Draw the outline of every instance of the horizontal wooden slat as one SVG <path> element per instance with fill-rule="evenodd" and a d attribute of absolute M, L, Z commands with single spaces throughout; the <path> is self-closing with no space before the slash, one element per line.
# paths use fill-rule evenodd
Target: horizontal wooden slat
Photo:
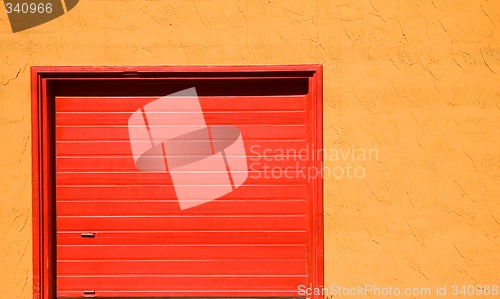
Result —
<path fill-rule="evenodd" d="M 256 126 L 272 125 L 291 126 L 303 124 L 305 123 L 306 116 L 304 111 L 266 111 L 262 112 L 252 111 L 235 111 L 231 112 L 225 111 L 219 112 L 204 112 L 203 116 L 207 125 L 229 125 L 236 126 L 242 129 L 251 125 Z M 57 121 L 57 128 L 76 127 L 102 127 L 106 126 L 115 127 L 127 127 L 131 113 L 92 113 L 60 113 L 56 115 Z M 168 113 L 152 112 L 147 114 L 147 120 L 153 127 L 170 126 L 179 126 L 178 119 L 170 118 Z M 183 126 L 198 124 L 199 114 L 187 112 L 182 114 Z"/>
<path fill-rule="evenodd" d="M 194 275 L 202 273 L 206 275 L 300 275 L 306 272 L 307 265 L 305 259 L 289 260 L 276 259 L 270 260 L 262 260 L 244 259 L 227 261 L 221 260 L 187 261 L 157 260 L 142 261 L 137 260 L 73 261 L 59 261 L 57 264 L 57 272 L 59 276 L 80 276 L 107 275 L 111 276 L 126 273 L 138 275 Z"/>
<path fill-rule="evenodd" d="M 179 214 L 178 205 L 177 201 L 143 201 L 139 200 L 131 202 L 121 201 L 89 200 L 85 201 L 58 201 L 56 204 L 57 216 L 75 216 L 98 215 L 121 216 L 144 215 L 172 215 Z M 301 200 L 288 199 L 285 198 L 281 199 L 259 200 L 251 199 L 246 201 L 213 200 L 209 205 L 204 205 L 181 212 L 184 214 L 207 215 L 230 215 L 248 213 L 259 215 L 274 214 L 304 214 L 306 210 L 306 206 L 305 199 Z"/>
<path fill-rule="evenodd" d="M 58 187 L 56 191 L 58 199 L 112 199 L 176 199 L 177 197 L 173 188 L 166 186 L 148 186 L 146 189 L 145 186 L 134 186 L 104 187 L 101 186 L 97 187 Z M 241 199 L 246 198 L 272 198 L 281 197 L 285 198 L 296 197 L 300 198 L 306 196 L 306 186 L 289 186 L 285 187 L 281 186 L 269 185 L 271 186 L 241 186 L 226 196 L 225 198 Z M 190 186 L 195 190 L 199 187 L 194 186 Z"/>
<path fill-rule="evenodd" d="M 283 97 L 277 96 L 241 97 L 213 97 L 199 96 L 200 104 L 204 112 L 223 111 L 247 111 L 250 109 L 254 111 L 283 110 L 305 110 L 306 96 L 291 96 Z M 160 97 L 56 97 L 56 112 L 133 112 L 139 109 L 143 106 L 159 98 Z"/>
<path fill-rule="evenodd" d="M 206 228 L 202 230 L 181 230 L 170 230 L 166 227 L 158 231 L 136 231 L 132 230 L 122 231 L 109 231 L 93 230 L 96 235 L 105 238 L 111 238 L 125 234 L 131 237 L 147 236 L 150 238 L 166 238 L 166 237 L 179 239 L 214 238 L 231 238 L 243 236 L 247 238 L 300 238 L 305 237 L 306 233 L 305 229 L 301 230 L 291 230 L 287 229 L 275 230 L 272 229 L 268 230 L 261 229 L 255 230 L 234 230 L 230 228 L 216 229 Z M 57 235 L 58 241 L 61 240 L 73 239 L 80 236 L 82 232 L 81 230 L 68 231 L 58 230 Z M 60 241 L 63 245 L 64 241 Z"/>
<path fill-rule="evenodd" d="M 216 245 L 210 246 L 206 245 L 196 246 L 171 245 L 157 246 L 132 245 L 120 246 L 116 245 L 102 246 L 79 246 L 57 245 L 57 260 L 141 260 L 145 259 L 150 260 L 166 259 L 171 260 L 199 260 L 212 259 L 225 260 L 246 259 L 250 257 L 255 260 L 264 259 L 302 259 L 306 258 L 306 245 L 248 245 L 244 246 L 238 245 Z"/>
<path fill-rule="evenodd" d="M 61 187 L 71 185 L 75 186 L 98 185 L 161 185 L 172 186 L 171 178 L 168 173 L 152 173 L 135 171 L 125 172 L 105 172 L 105 169 L 98 172 L 89 172 L 57 172 L 56 186 Z M 281 185 L 285 186 L 300 183 L 306 183 L 307 177 L 300 175 L 307 170 L 295 167 L 304 167 L 307 165 L 293 165 L 281 167 L 267 164 L 261 165 L 249 164 L 250 172 L 245 183 L 246 186 L 257 185 Z M 177 173 L 175 170 L 171 172 Z"/>
<path fill-rule="evenodd" d="M 303 244 L 306 240 L 305 233 L 300 231 L 293 232 L 283 231 L 275 231 L 271 232 L 263 231 L 215 232 L 206 231 L 202 232 L 176 232 L 133 231 L 123 232 L 93 232 L 95 238 L 85 238 L 81 237 L 82 231 L 78 232 L 57 233 L 57 245 L 163 245 L 167 244 L 176 245 L 215 245 L 219 244 L 228 245 L 235 245 L 239 244 L 244 245 L 250 244 L 251 245 L 264 244 L 268 245 Z"/>
<path fill-rule="evenodd" d="M 128 128 L 126 125 L 117 127 L 105 126 L 88 126 L 84 127 L 80 126 L 62 127 L 58 127 L 56 130 L 56 136 L 58 143 L 62 143 L 65 141 L 120 141 L 129 143 L 129 137 Z M 306 136 L 306 128 L 302 126 L 276 126 L 272 124 L 265 124 L 267 125 L 255 126 L 237 126 L 240 130 L 245 143 L 253 139 L 262 140 L 284 140 L 288 139 L 295 140 L 299 139 L 304 140 Z M 173 125 L 168 127 L 164 126 L 161 128 L 167 128 L 174 131 L 177 128 L 183 128 L 186 126 L 177 126 Z M 220 142 L 215 140 L 212 142 Z M 156 128 L 160 126 L 155 126 Z M 150 141 L 146 139 L 145 141 Z"/>
<path fill-rule="evenodd" d="M 305 216 L 300 216 L 296 215 L 290 216 L 271 217 L 263 216 L 246 216 L 234 217 L 223 215 L 219 216 L 173 216 L 153 217 L 149 216 L 143 217 L 132 216 L 122 217 L 102 217 L 98 216 L 84 217 L 57 217 L 57 230 L 79 230 L 83 231 L 104 230 L 160 230 L 165 228 L 181 230 L 188 230 L 205 229 L 209 227 L 215 229 L 227 227 L 234 229 L 292 229 L 303 229 L 307 226 Z"/>
<path fill-rule="evenodd" d="M 113 142 L 97 141 L 93 142 L 87 141 L 76 141 L 72 142 L 58 142 L 56 145 L 56 152 L 57 156 L 101 156 L 114 155 L 131 156 L 132 154 L 130 144 L 128 141 L 111 141 Z M 284 140 L 280 141 L 264 140 L 255 141 L 257 140 L 246 139 L 244 142 L 246 154 L 257 155 L 290 153 L 301 153 L 307 150 L 307 144 L 303 141 L 298 141 Z"/>
<path fill-rule="evenodd" d="M 152 290 L 143 290 L 139 291 L 130 289 L 126 290 L 99 290 L 96 294 L 102 298 L 133 298 L 135 299 L 147 296 L 154 298 L 161 298 L 196 297 L 205 298 L 209 297 L 214 298 L 240 298 L 244 297 L 255 298 L 271 297 L 280 298 L 305 298 L 297 295 L 297 286 L 293 287 L 292 291 L 290 286 L 288 287 L 279 289 L 277 288 L 272 288 L 255 290 L 255 288 L 249 287 L 245 289 L 235 290 L 229 290 L 219 289 L 212 291 L 211 289 L 201 290 L 164 290 L 166 289 L 160 290 L 156 289 Z M 82 296 L 82 290 L 75 290 L 71 291 L 57 291 L 58 298 L 77 298 Z M 303 283 L 302 284 L 307 285 L 307 283 Z"/>
<path fill-rule="evenodd" d="M 74 234 L 73 239 L 65 239 L 58 241 L 58 245 L 145 245 L 149 246 L 170 244 L 171 245 L 181 245 L 185 246 L 198 245 L 238 245 L 242 246 L 253 245 L 275 245 L 302 244 L 306 241 L 304 237 L 274 238 L 270 237 L 254 238 L 248 238 L 244 236 L 231 238 L 149 238 L 149 234 L 143 232 L 142 236 L 137 236 L 137 234 L 123 234 L 119 237 L 111 238 L 95 237 L 97 238 L 83 238 L 78 234 Z"/>
<path fill-rule="evenodd" d="M 148 179 L 153 181 L 158 180 L 164 180 L 165 173 L 148 173 L 138 170 L 130 156 L 103 156 L 91 157 L 70 156 L 63 158 L 61 157 L 56 159 L 57 168 L 61 174 L 57 178 L 58 182 L 63 182 L 63 180 L 77 180 L 78 178 L 87 179 L 94 179 L 105 180 L 105 175 L 109 175 L 111 180 L 116 176 L 113 172 L 120 171 L 127 172 L 123 175 L 117 178 L 121 180 Z M 298 169 L 307 166 L 310 162 L 304 158 L 292 157 L 288 158 L 278 157 L 247 157 L 247 166 L 249 171 L 263 170 L 271 168 L 279 168 L 276 172 L 280 169 L 283 171 L 287 170 Z M 81 172 L 81 176 L 68 177 L 64 175 L 64 171 L 72 171 L 70 170 Z M 111 173 L 104 173 L 103 176 L 95 177 L 91 177 L 92 173 L 101 173 L 108 170 Z M 226 158 L 231 158 L 235 156 L 226 155 Z"/>
<path fill-rule="evenodd" d="M 120 237 L 114 238 L 82 238 L 78 235 L 71 239 L 66 239 L 58 241 L 58 245 L 144 245 L 151 246 L 168 244 L 173 245 L 181 245 L 185 246 L 198 245 L 237 245 L 241 246 L 254 245 L 275 245 L 302 244 L 305 242 L 305 238 L 273 238 L 269 237 L 261 238 L 249 238 L 245 237 L 225 238 L 216 239 L 210 238 L 160 238 L 154 239 L 147 237 L 149 234 L 142 234 L 147 236 L 138 237 L 134 235 L 128 236 L 124 234 Z"/>
<path fill-rule="evenodd" d="M 143 288 L 150 289 L 154 286 L 160 286 L 175 290 L 190 289 L 200 289 L 212 286 L 224 284 L 225 288 L 229 287 L 234 290 L 251 286 L 256 283 L 260 283 L 261 287 L 282 287 L 292 282 L 301 282 L 305 279 L 305 275 L 273 275 L 269 274 L 265 275 L 202 275 L 199 274 L 191 275 L 132 275 L 123 274 L 114 276 L 102 275 L 90 275 L 86 276 L 82 275 L 77 276 L 67 275 L 58 275 L 58 282 L 61 286 L 60 289 L 64 291 L 66 282 L 73 281 L 70 285 L 78 285 L 82 282 L 94 289 L 100 289 L 105 287 L 116 289 L 127 289 L 130 284 L 134 285 L 134 289 L 141 289 Z"/>

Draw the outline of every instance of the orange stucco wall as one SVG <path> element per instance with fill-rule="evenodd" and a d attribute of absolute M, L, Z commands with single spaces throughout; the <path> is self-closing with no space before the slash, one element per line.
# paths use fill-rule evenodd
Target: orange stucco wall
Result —
<path fill-rule="evenodd" d="M 433 287 L 448 284 L 449 299 L 451 284 L 500 284 L 500 134 L 500 49 L 500 1 L 440 0 L 282 1 L 241 0 L 193 1 L 109 1 L 83 0 L 69 13 L 46 24 L 15 34 L 11 32 L 5 10 L 0 11 L 0 298 L 32 298 L 30 86 L 30 65 L 175 65 L 320 63 L 324 65 L 324 133 L 326 150 L 376 150 L 378 159 L 331 158 L 325 167 L 362 167 L 366 173 L 362 178 L 330 177 L 325 178 L 325 284 L 349 287 L 359 284 L 374 284 L 381 287 Z"/>

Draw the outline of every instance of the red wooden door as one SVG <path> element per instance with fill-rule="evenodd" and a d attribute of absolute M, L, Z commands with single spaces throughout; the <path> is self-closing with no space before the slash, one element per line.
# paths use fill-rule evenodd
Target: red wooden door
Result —
<path fill-rule="evenodd" d="M 298 285 L 308 286 L 317 278 L 316 239 L 313 233 L 321 223 L 314 223 L 313 213 L 317 207 L 317 174 L 311 178 L 311 168 L 317 170 L 321 159 L 315 153 L 318 137 L 318 106 L 313 79 L 305 77 L 303 91 L 286 94 L 236 92 L 247 89 L 245 81 L 235 81 L 227 92 L 228 85 L 198 85 L 198 98 L 207 126 L 231 125 L 239 129 L 243 139 L 249 175 L 242 185 L 221 197 L 187 209 L 180 209 L 170 171 L 146 172 L 137 168 L 132 154 L 128 122 L 131 115 L 160 97 L 156 96 L 119 96 L 55 95 L 55 143 L 56 295 L 61 298 L 89 296 L 102 297 L 170 297 L 175 296 L 198 297 L 297 297 Z M 168 123 L 168 113 L 164 114 L 168 126 L 180 129 L 187 123 Z M 288 82 L 284 79 L 280 88 L 285 88 Z"/>

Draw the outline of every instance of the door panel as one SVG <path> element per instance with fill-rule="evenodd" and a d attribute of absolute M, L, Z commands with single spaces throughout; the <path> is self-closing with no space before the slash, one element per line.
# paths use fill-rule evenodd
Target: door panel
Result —
<path fill-rule="evenodd" d="M 312 134 L 310 94 L 277 96 L 198 96 L 207 125 L 232 125 L 240 128 L 248 161 L 249 177 L 242 186 L 218 199 L 187 210 L 180 210 L 170 173 L 149 173 L 136 169 L 132 155 L 127 127 L 130 115 L 158 97 L 60 96 L 55 98 L 56 152 L 57 297 L 82 297 L 85 291 L 94 292 L 93 297 L 236 296 L 243 297 L 274 296 L 295 297 L 298 285 L 309 285 L 308 234 L 310 230 L 308 212 L 312 194 L 310 183 L 300 172 L 312 162 L 302 157 L 311 146 Z M 151 116 L 162 120 L 161 125 L 173 128 L 179 125 L 159 113 Z M 268 169 L 287 169 L 289 176 L 271 175 Z M 185 118 L 189 122 L 191 115 L 186 113 Z M 81 237 L 83 233 L 94 237 Z"/>

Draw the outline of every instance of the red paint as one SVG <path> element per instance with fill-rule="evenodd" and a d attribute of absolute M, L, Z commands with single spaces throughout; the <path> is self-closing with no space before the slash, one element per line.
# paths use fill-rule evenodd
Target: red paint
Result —
<path fill-rule="evenodd" d="M 228 296 L 281 296 L 296 297 L 298 284 L 323 287 L 323 193 L 321 176 L 307 181 L 299 176 L 291 178 L 273 178 L 251 177 L 263 171 L 262 165 L 294 169 L 305 167 L 321 168 L 323 162 L 312 154 L 313 149 L 322 149 L 322 69 L 316 65 L 293 66 L 171 67 L 32 67 L 34 293 L 36 298 L 55 298 L 56 294 L 61 297 L 83 297 L 83 291 L 96 291 L 96 297 L 185 296 L 193 297 Z M 240 128 L 251 167 L 247 182 L 229 194 L 212 202 L 184 211 L 179 211 L 169 173 L 143 173 L 135 168 L 127 135 L 127 120 L 131 113 L 158 97 L 196 85 L 207 125 L 233 125 Z M 258 157 L 265 150 L 274 153 L 283 149 L 296 151 L 296 159 L 267 161 L 267 157 Z M 96 232 L 96 238 L 80 238 L 80 232 Z M 314 160 L 303 161 L 304 150 L 308 150 Z"/>

